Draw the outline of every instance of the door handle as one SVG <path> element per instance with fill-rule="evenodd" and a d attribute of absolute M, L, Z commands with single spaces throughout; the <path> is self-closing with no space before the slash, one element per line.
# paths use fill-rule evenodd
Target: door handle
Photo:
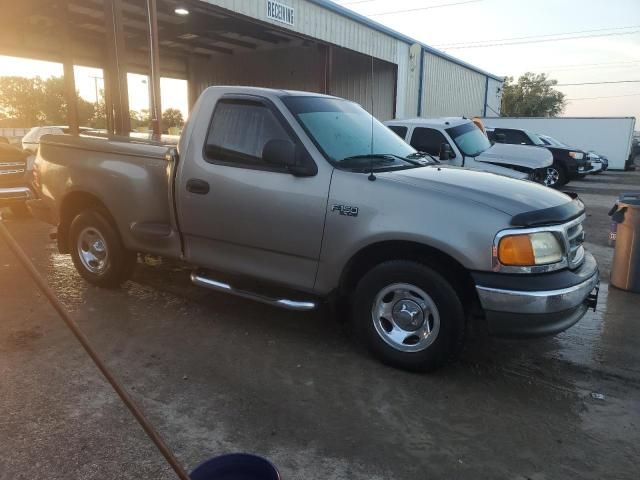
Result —
<path fill-rule="evenodd" d="M 191 192 L 191 193 L 204 195 L 208 193 L 210 189 L 209 183 L 203 180 L 199 179 L 191 179 L 187 181 L 186 187 L 187 191 Z"/>

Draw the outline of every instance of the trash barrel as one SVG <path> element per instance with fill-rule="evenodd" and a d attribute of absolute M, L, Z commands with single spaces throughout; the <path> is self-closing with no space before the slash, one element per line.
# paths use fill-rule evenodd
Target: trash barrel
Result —
<path fill-rule="evenodd" d="M 205 462 L 194 469 L 190 476 L 192 480 L 279 480 L 281 478 L 277 469 L 271 462 L 261 457 L 250 454 L 234 453 L 236 454 L 228 454 L 215 457 Z"/>
<path fill-rule="evenodd" d="M 625 290 L 640 293 L 640 198 L 627 198 L 623 201 L 619 201 L 617 205 L 617 211 L 612 215 L 612 219 L 617 223 L 616 243 L 611 271 L 610 283 L 615 287 Z"/>
<path fill-rule="evenodd" d="M 630 200 L 640 200 L 640 193 L 634 193 L 624 192 L 620 193 L 616 202 L 608 214 L 612 218 L 610 224 L 610 229 L 609 233 L 608 242 L 609 246 L 615 247 L 616 241 L 617 231 L 617 227 L 618 223 L 614 217 L 615 213 L 618 211 L 620 202 L 624 202 Z"/>

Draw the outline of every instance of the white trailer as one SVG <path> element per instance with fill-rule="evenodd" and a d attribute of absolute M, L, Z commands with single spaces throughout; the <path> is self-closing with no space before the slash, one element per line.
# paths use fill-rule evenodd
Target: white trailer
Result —
<path fill-rule="evenodd" d="M 635 123 L 635 117 L 557 117 L 553 118 L 535 117 L 528 118 L 522 117 L 489 117 L 481 119 L 487 127 L 515 128 L 527 130 L 537 133 L 548 135 L 568 145 L 587 151 L 594 151 L 607 157 L 610 169 L 623 170 L 630 154 Z"/>

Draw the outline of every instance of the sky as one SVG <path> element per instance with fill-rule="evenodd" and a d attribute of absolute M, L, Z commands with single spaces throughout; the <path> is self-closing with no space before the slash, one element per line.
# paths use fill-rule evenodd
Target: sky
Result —
<path fill-rule="evenodd" d="M 334 0 L 338 3 L 424 43 L 499 76 L 518 76 L 525 72 L 546 73 L 560 84 L 628 80 L 640 80 L 640 0 L 349 0 Z M 558 87 L 570 99 L 563 116 L 635 116 L 640 122 L 640 82 Z M 538 43 L 496 46 L 515 38 L 520 42 L 533 40 Z M 484 48 L 456 48 L 479 42 L 494 44 Z M 592 36 L 588 38 L 558 41 L 547 40 L 579 36 Z M 423 8 L 454 3 L 450 6 L 425 9 Z"/>
<path fill-rule="evenodd" d="M 629 80 L 640 80 L 640 0 L 334 0 L 338 3 L 420 41 L 497 75 L 517 77 L 525 72 L 546 73 L 561 84 Z M 640 122 L 640 82 L 557 87 L 569 98 L 564 116 L 635 116 Z M 50 76 L 62 74 L 62 65 L 0 56 L 0 75 Z M 161 79 L 162 108 L 176 108 L 187 114 L 187 88 L 185 80 Z M 90 101 L 96 101 L 95 87 L 102 88 L 102 70 L 76 66 L 76 84 L 81 96 Z M 137 110 L 148 108 L 148 84 L 145 76 L 129 74 L 130 107 Z M 511 45 L 495 44 L 513 42 L 536 42 Z M 492 46 L 468 48 L 479 43 Z M 557 41 L 569 37 L 589 37 Z"/>

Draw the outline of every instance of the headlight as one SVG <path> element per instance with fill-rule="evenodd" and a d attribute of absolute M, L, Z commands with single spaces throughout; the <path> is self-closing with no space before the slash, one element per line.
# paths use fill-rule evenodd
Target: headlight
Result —
<path fill-rule="evenodd" d="M 583 153 L 579 152 L 571 151 L 570 153 L 569 151 L 569 156 L 577 160 L 579 160 L 583 159 L 584 155 Z"/>
<path fill-rule="evenodd" d="M 508 235 L 501 238 L 498 247 L 498 259 L 502 265 L 513 266 L 529 266 L 550 264 L 560 262 L 563 257 L 563 250 L 560 243 L 555 235 L 550 232 L 536 232 L 536 233 L 513 235 Z"/>

